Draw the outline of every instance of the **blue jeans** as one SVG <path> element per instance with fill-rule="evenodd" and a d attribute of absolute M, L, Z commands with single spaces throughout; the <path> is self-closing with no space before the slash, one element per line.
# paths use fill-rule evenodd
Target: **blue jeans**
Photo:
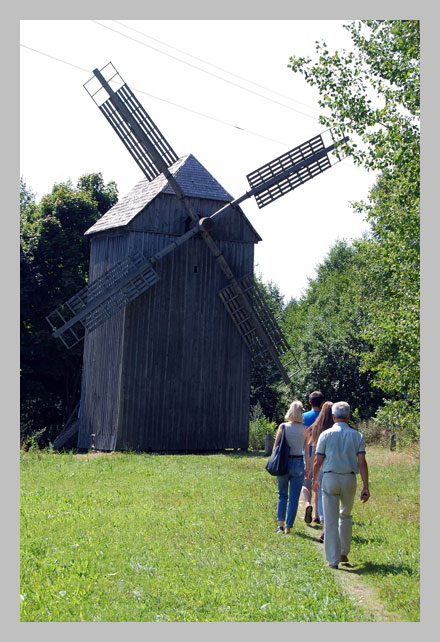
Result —
<path fill-rule="evenodd" d="M 299 498 L 304 478 L 305 470 L 303 458 L 289 458 L 289 466 L 287 474 L 277 477 L 278 489 L 277 520 L 284 522 L 286 515 L 286 508 L 287 510 L 286 528 L 292 528 L 297 513 Z"/>
<path fill-rule="evenodd" d="M 322 525 L 323 523 L 324 525 L 324 513 L 323 509 L 322 490 L 322 481 L 324 474 L 321 468 L 318 478 L 320 482 L 320 486 L 318 492 L 318 515 Z"/>

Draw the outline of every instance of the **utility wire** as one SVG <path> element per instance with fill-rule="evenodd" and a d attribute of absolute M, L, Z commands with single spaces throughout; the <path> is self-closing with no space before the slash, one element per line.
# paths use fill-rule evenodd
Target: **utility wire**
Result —
<path fill-rule="evenodd" d="M 237 78 L 255 86 L 270 92 L 281 97 L 318 112 L 321 113 L 321 110 L 317 108 L 298 100 L 269 88 L 221 67 L 216 65 L 167 43 L 141 31 L 129 26 L 122 22 L 114 19 L 113 22 L 123 27 L 161 44 L 187 56 Z"/>
<path fill-rule="evenodd" d="M 63 64 L 65 64 L 72 67 L 90 74 L 91 72 L 88 70 L 78 66 L 74 64 L 60 59 L 56 57 L 41 51 L 20 43 L 20 47 L 22 47 L 29 50 L 34 52 L 52 59 Z"/>
<path fill-rule="evenodd" d="M 197 111 L 170 101 L 151 94 L 139 89 L 132 87 L 136 92 L 186 111 L 193 113 L 201 117 L 208 119 L 244 132 L 263 139 L 282 145 L 286 148 L 286 141 L 280 141 L 260 134 L 239 126 L 206 114 Z M 46 53 L 23 44 L 19 45 L 24 48 L 49 58 L 58 62 L 90 74 L 94 73 L 89 70 Z"/>
<path fill-rule="evenodd" d="M 192 109 L 167 100 L 133 87 L 137 93 L 142 94 L 159 101 L 189 112 L 199 116 L 238 130 L 243 132 L 275 143 L 281 145 L 285 148 L 287 147 L 286 141 L 281 141 L 263 135 L 244 128 L 197 111 Z M 93 72 L 89 70 L 51 55 L 36 49 L 20 43 L 20 46 L 33 52 L 44 56 L 61 63 L 84 72 L 91 75 Z M 351 165 L 344 164 L 345 167 L 355 170 L 356 168 Z"/>
<path fill-rule="evenodd" d="M 139 40 L 101 23 L 96 20 L 92 20 L 94 23 L 119 35 L 135 42 L 173 59 L 179 62 L 213 77 L 216 78 L 250 93 L 278 105 L 312 119 L 316 121 L 317 118 L 306 113 L 289 106 L 243 86 L 226 79 L 214 73 L 210 72 L 170 54 Z"/>

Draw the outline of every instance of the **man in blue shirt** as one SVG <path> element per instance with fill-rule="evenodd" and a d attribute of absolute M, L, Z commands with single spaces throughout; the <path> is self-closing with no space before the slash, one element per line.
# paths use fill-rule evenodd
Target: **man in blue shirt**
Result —
<path fill-rule="evenodd" d="M 310 470 L 306 471 L 306 472 L 301 493 L 306 506 L 304 519 L 306 523 L 310 524 L 312 521 L 312 516 L 313 508 L 311 503 L 312 495 L 312 472 L 311 468 L 312 464 L 311 457 L 312 453 L 311 434 L 310 428 L 319 415 L 324 399 L 322 392 L 318 391 L 313 391 L 309 397 L 309 403 L 311 407 L 311 410 L 304 412 L 302 417 L 304 425 L 308 428 L 309 439 L 308 440 L 309 446 Z M 317 507 L 317 494 L 315 494 L 315 516 L 314 521 L 319 522 Z"/>
<path fill-rule="evenodd" d="M 325 528 L 324 549 L 329 567 L 337 569 L 340 562 L 348 565 L 348 554 L 350 550 L 352 535 L 352 518 L 351 514 L 356 490 L 356 474 L 360 473 L 363 483 L 363 487 L 360 497 L 361 501 L 366 502 L 370 496 L 368 485 L 368 469 L 365 453 L 364 440 L 362 434 L 350 427 L 347 423 L 351 415 L 351 408 L 347 402 L 338 402 L 332 405 L 332 416 L 335 423 L 332 427 L 321 433 L 318 439 L 313 466 L 313 489 L 316 493 L 320 486 L 318 476 L 322 466 L 324 474 L 322 481 L 322 488 Z"/>

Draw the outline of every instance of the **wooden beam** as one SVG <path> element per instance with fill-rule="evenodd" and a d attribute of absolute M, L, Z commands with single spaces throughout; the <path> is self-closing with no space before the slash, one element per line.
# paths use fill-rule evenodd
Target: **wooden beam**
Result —
<path fill-rule="evenodd" d="M 77 418 L 69 425 L 64 427 L 62 431 L 55 440 L 53 444 L 53 449 L 59 450 L 67 441 L 71 437 L 79 430 L 80 422 Z"/>

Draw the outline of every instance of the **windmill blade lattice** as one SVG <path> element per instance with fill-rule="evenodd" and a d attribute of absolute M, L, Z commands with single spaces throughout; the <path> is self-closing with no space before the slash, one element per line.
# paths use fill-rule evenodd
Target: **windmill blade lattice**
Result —
<path fill-rule="evenodd" d="M 138 252 L 134 252 L 114 266 L 100 277 L 87 286 L 46 317 L 48 322 L 54 330 L 54 337 L 59 337 L 67 348 L 71 348 L 83 339 L 85 329 L 91 331 L 100 325 L 157 282 L 159 277 L 148 259 Z"/>
<path fill-rule="evenodd" d="M 112 64 L 108 63 L 103 69 L 94 71 L 94 77 L 84 85 L 86 90 L 104 115 L 148 180 L 154 180 L 164 169 L 157 166 L 158 155 L 168 169 L 179 158 L 143 107 Z M 98 80 L 100 84 L 94 92 Z M 149 145 L 145 145 L 145 141 L 149 141 Z"/>
<path fill-rule="evenodd" d="M 129 88 L 124 84 L 116 93 L 130 113 L 135 119 L 141 129 L 158 151 L 168 168 L 178 159 L 177 155 L 168 143 Z M 99 107 L 112 126 L 127 149 L 149 180 L 156 178 L 160 173 L 153 161 L 149 157 L 147 151 L 137 139 L 132 130 L 129 129 L 110 99 Z"/>
<path fill-rule="evenodd" d="M 220 291 L 219 295 L 227 311 L 251 354 L 253 361 L 257 363 L 273 364 L 273 360 L 268 352 L 267 345 L 262 341 L 255 325 L 255 318 L 257 318 L 274 348 L 279 359 L 285 369 L 294 362 L 297 362 L 286 339 L 273 314 L 266 303 L 252 274 L 239 279 L 239 283 L 256 316 L 250 316 L 246 308 L 231 286 L 227 286 Z M 273 376 L 279 375 L 278 367 L 273 374 Z"/>
<path fill-rule="evenodd" d="M 290 349 L 288 344 L 273 315 L 264 300 L 252 275 L 247 275 L 238 281 L 257 318 L 269 337 L 278 355 L 282 355 Z M 220 291 L 219 295 L 225 307 L 243 339 L 251 352 L 253 358 L 257 358 L 266 352 L 266 347 L 261 341 L 256 330 L 253 317 L 248 314 L 247 309 L 243 306 L 239 296 L 237 296 L 231 286 L 227 286 Z"/>
<path fill-rule="evenodd" d="M 286 194 L 328 169 L 332 166 L 328 154 L 342 143 L 348 141 L 347 137 L 326 147 L 322 135 L 318 135 L 296 147 L 247 175 L 247 179 L 260 209 L 277 199 Z"/>
<path fill-rule="evenodd" d="M 198 233 L 199 227 L 192 228 L 176 240 L 171 242 L 151 257 L 147 258 L 137 250 L 117 263 L 100 277 L 87 286 L 46 317 L 46 319 L 54 331 L 53 336 L 62 340 L 65 346 L 69 349 L 83 339 L 85 329 L 90 331 L 95 329 L 130 302 L 153 286 L 160 278 L 152 266 Z M 200 226 L 204 226 L 204 219 L 201 219 Z"/>

